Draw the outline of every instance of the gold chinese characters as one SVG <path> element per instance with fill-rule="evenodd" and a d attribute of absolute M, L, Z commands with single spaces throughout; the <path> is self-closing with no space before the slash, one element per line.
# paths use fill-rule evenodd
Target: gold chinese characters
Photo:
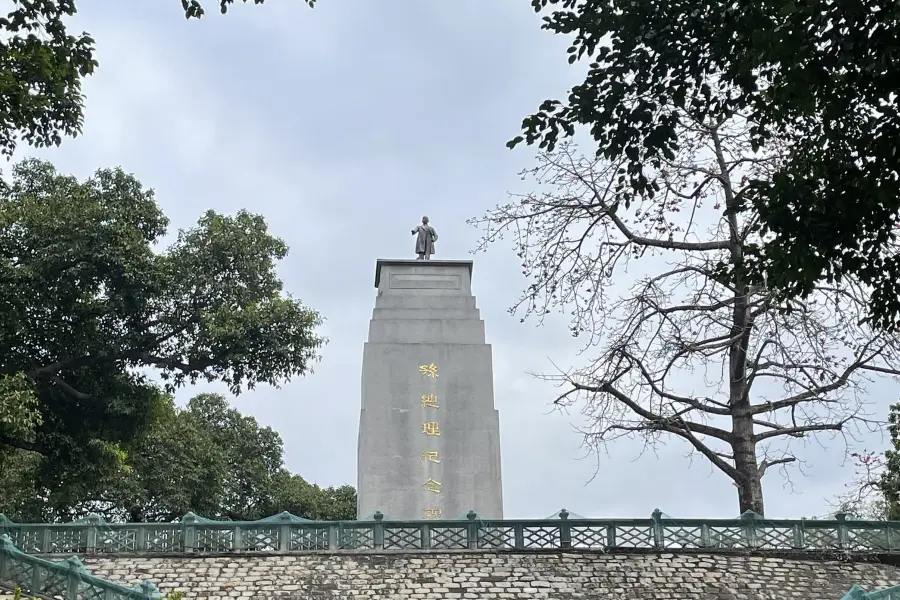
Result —
<path fill-rule="evenodd" d="M 440 463 L 439 452 L 431 450 L 426 450 L 422 452 L 421 458 L 422 462 Z"/>
<path fill-rule="evenodd" d="M 421 454 L 421 462 L 425 463 L 427 471 L 433 472 L 431 465 L 439 465 L 441 461 L 439 450 L 424 449 Z M 432 392 L 420 394 L 420 406 L 424 409 L 440 409 L 438 395 Z M 423 377 L 434 379 L 438 378 L 438 369 L 437 364 L 433 363 L 418 365 L 418 371 Z M 427 436 L 441 436 L 439 424 L 437 420 L 423 422 L 421 432 Z M 441 483 L 430 476 L 422 485 L 426 492 L 433 494 L 441 494 Z M 432 506 L 422 509 L 426 519 L 443 519 L 443 510 L 439 507 Z"/>
<path fill-rule="evenodd" d="M 438 377 L 438 371 L 437 366 L 433 363 L 425 364 L 418 367 L 420 374 L 433 379 Z"/>

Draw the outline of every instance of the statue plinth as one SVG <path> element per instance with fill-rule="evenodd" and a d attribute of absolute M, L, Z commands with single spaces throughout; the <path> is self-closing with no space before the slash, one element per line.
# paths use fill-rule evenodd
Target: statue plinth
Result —
<path fill-rule="evenodd" d="M 471 290 L 472 260 L 377 260 L 375 282 L 378 292 L 363 357 L 358 466 L 358 519 L 368 519 L 378 510 L 389 520 L 407 520 L 463 518 L 472 509 L 483 519 L 502 519 L 502 496 L 498 413 L 494 408 L 491 346 L 485 343 L 484 325 Z"/>

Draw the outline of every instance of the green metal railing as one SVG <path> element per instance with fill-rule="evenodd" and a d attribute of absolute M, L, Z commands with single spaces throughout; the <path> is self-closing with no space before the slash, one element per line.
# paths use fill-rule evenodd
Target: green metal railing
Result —
<path fill-rule="evenodd" d="M 900 586 L 896 586 L 879 590 L 867 592 L 860 586 L 856 585 L 847 592 L 840 600 L 900 600 Z"/>
<path fill-rule="evenodd" d="M 255 522 L 208 521 L 190 513 L 176 523 L 107 523 L 95 515 L 73 524 L 16 524 L 0 516 L 0 534 L 5 534 L 24 552 L 33 554 L 291 552 L 450 550 L 547 550 L 556 549 L 613 550 L 682 550 L 687 549 L 729 551 L 840 551 L 858 553 L 900 553 L 900 521 L 856 521 L 839 514 L 834 520 L 765 520 L 749 511 L 737 519 L 671 519 L 657 509 L 649 519 L 597 519 L 573 518 L 563 509 L 555 519 L 484 521 L 471 512 L 463 520 L 389 521 L 378 512 L 371 521 L 310 522 L 284 513 Z"/>
<path fill-rule="evenodd" d="M 164 597 L 150 581 L 143 581 L 134 588 L 129 588 L 93 576 L 77 557 L 73 556 L 61 561 L 50 561 L 26 554 L 17 549 L 8 535 L 1 535 L 0 540 L 0 586 L 12 589 L 20 589 L 25 597 L 38 595 L 66 600 L 159 600 Z"/>

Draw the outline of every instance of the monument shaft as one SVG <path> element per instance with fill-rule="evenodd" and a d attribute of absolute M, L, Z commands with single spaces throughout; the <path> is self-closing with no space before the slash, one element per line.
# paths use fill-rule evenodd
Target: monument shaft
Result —
<path fill-rule="evenodd" d="M 491 347 L 485 343 L 484 326 L 471 291 L 472 261 L 377 260 L 375 284 L 378 291 L 363 358 L 361 404 L 358 455 L 358 519 L 369 519 L 378 510 L 389 520 L 451 519 L 462 518 L 472 509 L 483 519 L 502 519 L 499 417 L 494 407 Z"/>

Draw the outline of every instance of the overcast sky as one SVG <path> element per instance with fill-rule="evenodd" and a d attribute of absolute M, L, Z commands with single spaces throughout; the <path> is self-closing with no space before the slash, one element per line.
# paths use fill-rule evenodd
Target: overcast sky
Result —
<path fill-rule="evenodd" d="M 464 222 L 523 189 L 516 172 L 532 164 L 532 150 L 508 151 L 503 144 L 517 133 L 521 119 L 547 97 L 561 97 L 581 72 L 565 63 L 566 41 L 542 31 L 528 0 L 324 0 L 312 11 L 300 0 L 270 0 L 264 6 L 237 5 L 223 18 L 210 0 L 203 21 L 185 21 L 178 0 L 81 1 L 73 29 L 89 31 L 97 39 L 99 70 L 88 82 L 85 135 L 38 155 L 52 160 L 61 171 L 86 177 L 99 167 L 121 166 L 152 188 L 174 228 L 191 226 L 208 207 L 229 214 L 245 207 L 265 215 L 273 232 L 287 241 L 292 250 L 280 269 L 288 290 L 327 317 L 322 332 L 331 339 L 314 374 L 278 389 L 264 387 L 233 400 L 237 407 L 277 430 L 284 439 L 287 467 L 319 485 L 355 484 L 360 362 L 374 299 L 373 278 L 376 258 L 412 257 L 411 228 L 427 213 L 440 235 L 438 258 L 469 258 L 479 233 Z M 538 328 L 506 313 L 525 283 L 515 256 L 507 246 L 475 257 L 473 285 L 494 354 L 496 407 L 500 410 L 505 514 L 513 518 L 541 518 L 564 508 L 587 517 L 646 517 L 657 507 L 676 517 L 727 517 L 737 514 L 736 492 L 726 478 L 701 461 L 685 459 L 686 448 L 677 441 L 636 461 L 641 447 L 622 442 L 607 456 L 586 458 L 573 428 L 580 420 L 549 411 L 555 389 L 526 374 L 582 362 L 562 319 Z M 805 475 L 796 474 L 792 493 L 774 473 L 766 477 L 766 506 L 769 517 L 821 515 L 852 473 L 840 467 L 842 448 L 809 447 L 802 455 L 808 462 Z M 888 385 L 873 389 L 882 407 L 898 396 Z M 199 386 L 180 392 L 181 404 L 195 393 L 220 387 Z"/>

